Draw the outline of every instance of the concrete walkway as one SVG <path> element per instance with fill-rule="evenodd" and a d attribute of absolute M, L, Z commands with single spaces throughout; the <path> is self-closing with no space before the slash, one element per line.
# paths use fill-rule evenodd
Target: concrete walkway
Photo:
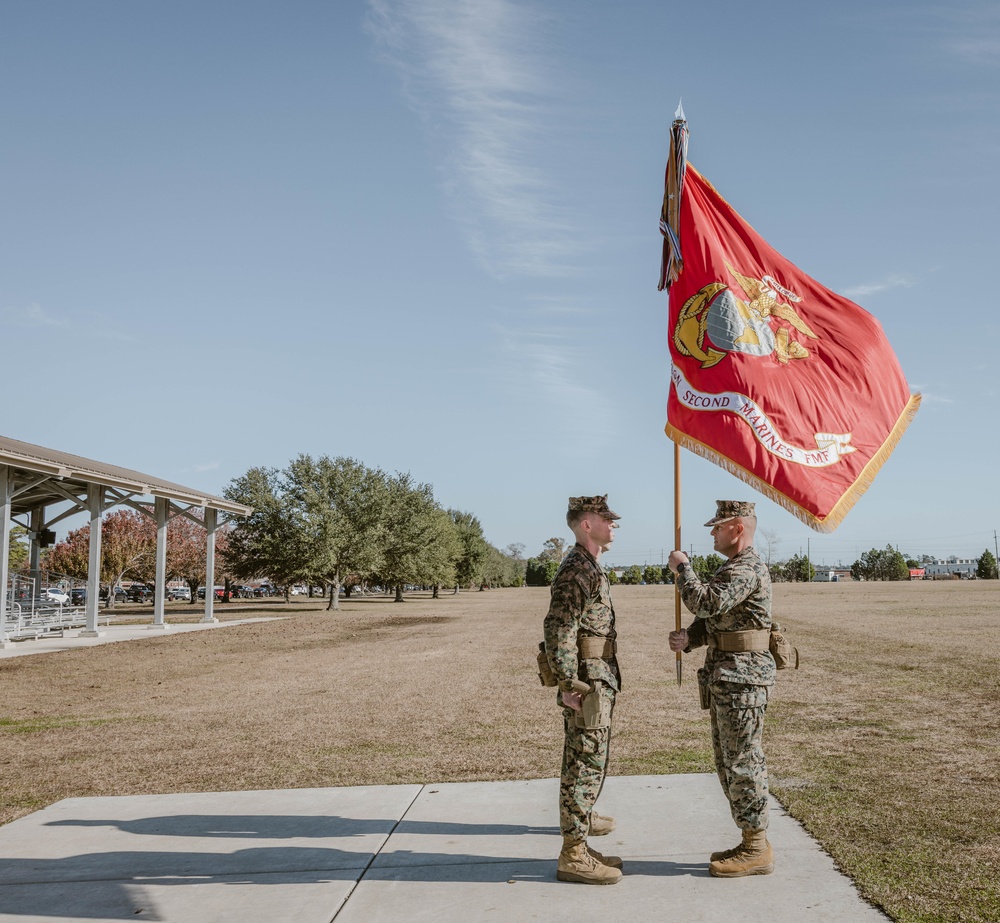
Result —
<path fill-rule="evenodd" d="M 884 923 L 886 917 L 866 904 L 819 846 L 773 801 L 770 832 L 777 867 L 773 875 L 731 880 L 712 879 L 707 872 L 707 854 L 739 840 L 715 776 L 686 775 L 609 778 L 598 807 L 618 819 L 617 831 L 592 843 L 603 852 L 623 856 L 626 876 L 617 886 L 601 887 L 559 883 L 554 876 L 559 845 L 556 780 L 439 784 L 68 799 L 0 828 L 0 922 L 5 923 L 148 920 L 176 923 L 366 923 L 504 921 L 676 921 L 680 923 Z"/>
<path fill-rule="evenodd" d="M 167 623 L 163 628 L 149 624 L 109 625 L 100 624 L 98 637 L 84 637 L 79 629 L 68 630 L 63 636 L 56 634 L 39 638 L 11 642 L 5 647 L 0 647 L 0 659 L 48 653 L 122 641 L 146 639 L 171 634 L 221 628 L 228 626 L 275 620 L 281 617 L 261 617 L 203 623 Z"/>

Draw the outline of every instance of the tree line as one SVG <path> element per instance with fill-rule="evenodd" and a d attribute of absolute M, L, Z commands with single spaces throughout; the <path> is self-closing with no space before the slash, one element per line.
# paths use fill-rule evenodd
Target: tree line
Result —
<path fill-rule="evenodd" d="M 415 482 L 408 473 L 387 474 L 350 458 L 300 455 L 282 469 L 255 466 L 224 489 L 225 498 L 252 507 L 252 514 L 223 522 L 215 532 L 216 576 L 228 591 L 234 581 L 267 580 L 287 593 L 292 585 L 304 584 L 329 591 L 331 609 L 339 608 L 339 594 L 361 586 L 384 588 L 402 602 L 406 586 L 430 587 L 437 597 L 440 588 L 523 586 L 525 565 L 522 545 L 512 544 L 503 553 L 485 539 L 479 519 L 470 512 L 442 508 L 429 484 Z M 113 589 L 124 579 L 151 582 L 155 574 L 156 528 L 150 504 L 139 510 L 120 509 L 103 517 L 100 581 Z M 206 574 L 207 534 L 196 510 L 172 518 L 167 529 L 166 580 L 182 580 L 190 586 L 192 605 Z M 88 577 L 90 524 L 70 532 L 66 540 L 42 551 L 42 570 L 80 579 Z M 19 572 L 27 568 L 27 548 L 18 540 L 15 561 Z M 115 604 L 111 589 L 108 605 Z"/>
<path fill-rule="evenodd" d="M 516 544 L 502 552 L 485 540 L 480 521 L 472 513 L 441 507 L 430 484 L 415 482 L 408 473 L 387 474 L 350 458 L 300 455 L 282 470 L 258 466 L 232 481 L 224 492 L 225 498 L 254 508 L 250 516 L 238 519 L 229 533 L 224 557 L 228 568 L 239 580 L 267 576 L 282 586 L 301 582 L 330 590 L 330 608 L 338 608 L 340 589 L 364 585 L 391 589 L 400 602 L 407 586 L 431 587 L 436 597 L 441 587 L 522 586 L 525 568 Z"/>
<path fill-rule="evenodd" d="M 910 570 L 918 568 L 928 561 L 919 562 L 912 558 L 908 558 L 892 546 L 888 544 L 885 549 L 870 549 L 851 565 L 850 571 L 853 579 L 872 581 L 894 581 L 910 579 Z M 996 556 L 986 548 L 977 561 L 976 576 L 980 579 L 998 579 L 998 568 Z"/>
<path fill-rule="evenodd" d="M 527 560 L 525 581 L 528 586 L 547 586 L 551 584 L 560 563 L 568 549 L 562 539 L 555 537 L 547 540 L 539 554 Z M 667 565 L 649 565 L 641 566 L 636 564 L 621 568 L 605 566 L 609 581 L 612 585 L 673 584 L 674 576 Z M 794 555 L 786 561 L 768 564 L 772 582 L 809 582 L 815 575 L 815 569 L 805 556 Z M 689 559 L 693 569 L 700 579 L 708 580 L 724 562 L 724 557 L 713 553 L 708 555 L 691 555 Z"/>

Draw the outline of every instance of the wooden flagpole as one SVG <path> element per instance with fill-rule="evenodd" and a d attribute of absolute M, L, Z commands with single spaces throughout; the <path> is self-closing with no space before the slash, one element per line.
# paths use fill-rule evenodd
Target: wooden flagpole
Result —
<path fill-rule="evenodd" d="M 674 462 L 674 547 L 679 550 L 682 548 L 681 539 L 681 500 L 680 477 L 680 448 L 679 443 L 673 442 Z M 676 574 L 674 579 L 675 593 L 675 631 L 681 631 L 681 599 L 678 579 Z M 682 652 L 676 651 L 676 674 L 678 687 L 682 684 Z"/>

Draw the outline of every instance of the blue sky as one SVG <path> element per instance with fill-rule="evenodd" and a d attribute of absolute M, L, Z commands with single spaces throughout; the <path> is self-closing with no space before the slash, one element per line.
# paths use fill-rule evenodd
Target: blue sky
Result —
<path fill-rule="evenodd" d="M 1000 8 L 987 2 L 714 3 L 469 0 L 297 2 L 6 2 L 0 14 L 0 350 L 6 388 L 0 433 L 129 467 L 216 493 L 252 465 L 283 466 L 298 453 L 345 455 L 431 483 L 441 504 L 475 512 L 494 545 L 522 542 L 531 555 L 552 535 L 563 536 L 566 496 L 606 492 L 623 519 L 610 563 L 658 563 L 673 543 L 671 443 L 663 435 L 668 378 L 665 296 L 656 291 L 660 249 L 658 220 L 670 120 L 681 97 L 691 127 L 690 160 L 773 246 L 825 285 L 860 302 L 880 320 L 923 407 L 876 481 L 833 535 L 819 535 L 709 462 L 683 452 L 683 546 L 703 554 L 712 548 L 703 523 L 720 497 L 752 498 L 781 558 L 808 549 L 817 562 L 848 564 L 869 548 L 894 544 L 907 554 L 978 556 L 1000 528 L 997 494 L 997 311 L 984 274 L 997 261 L 1000 145 Z"/>

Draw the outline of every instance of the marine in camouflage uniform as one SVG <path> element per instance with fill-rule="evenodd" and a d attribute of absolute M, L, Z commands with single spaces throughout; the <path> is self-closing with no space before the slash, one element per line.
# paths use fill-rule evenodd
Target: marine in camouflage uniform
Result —
<path fill-rule="evenodd" d="M 718 877 L 739 877 L 749 874 L 766 874 L 773 870 L 773 853 L 766 837 L 769 816 L 767 767 L 762 745 L 763 726 L 769 693 L 776 676 L 775 662 L 767 647 L 771 623 L 771 583 L 767 566 L 751 545 L 756 522 L 753 504 L 741 501 L 717 501 L 717 515 L 705 525 L 713 527 L 716 549 L 728 558 L 708 582 L 700 579 L 682 551 L 670 555 L 683 603 L 696 617 L 684 632 L 671 632 L 671 648 L 689 650 L 708 644 L 709 648 L 698 682 L 707 684 L 715 765 L 734 820 L 743 833 L 743 844 L 712 855 L 709 872 Z M 745 645 L 754 649 L 733 650 Z"/>
<path fill-rule="evenodd" d="M 606 496 L 570 498 L 567 520 L 578 541 L 567 554 L 552 581 L 550 606 L 544 621 L 545 650 L 549 665 L 558 683 L 557 704 L 563 707 L 564 747 L 560 781 L 559 808 L 563 846 L 556 875 L 562 880 L 606 885 L 620 880 L 621 859 L 602 855 L 586 844 L 588 834 L 601 835 L 614 829 L 614 819 L 598 815 L 593 809 L 605 781 L 611 731 L 611 717 L 621 678 L 615 651 L 616 642 L 615 615 L 607 576 L 599 563 L 600 554 L 612 541 L 618 515 L 608 508 Z M 593 688 L 589 695 L 600 699 L 601 710 L 592 699 L 587 707 L 606 715 L 606 727 L 584 727 L 581 683 Z M 603 648 L 599 656 L 580 657 L 580 639 L 597 639 L 590 643 Z"/>

